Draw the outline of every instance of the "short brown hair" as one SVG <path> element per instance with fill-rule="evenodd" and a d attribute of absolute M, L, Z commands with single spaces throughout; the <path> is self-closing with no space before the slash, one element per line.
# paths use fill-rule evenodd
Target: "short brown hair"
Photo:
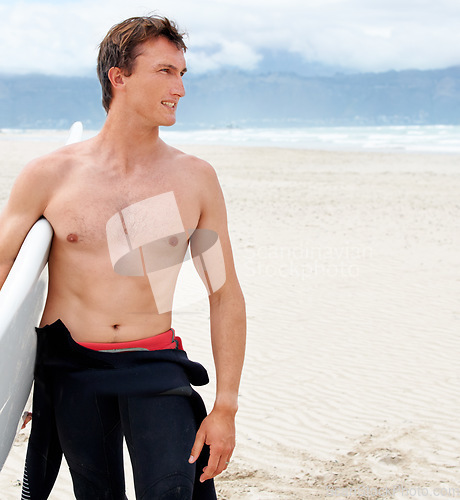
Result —
<path fill-rule="evenodd" d="M 112 99 L 112 86 L 108 76 L 110 68 L 117 67 L 123 70 L 127 76 L 131 76 L 136 58 L 139 54 L 138 47 L 145 42 L 162 36 L 175 44 L 177 48 L 185 52 L 187 48 L 183 39 L 185 33 L 180 33 L 176 24 L 165 17 L 155 16 L 145 16 L 143 17 L 132 17 L 112 27 L 100 45 L 97 66 L 97 72 L 102 88 L 102 102 L 104 109 L 108 112 Z"/>

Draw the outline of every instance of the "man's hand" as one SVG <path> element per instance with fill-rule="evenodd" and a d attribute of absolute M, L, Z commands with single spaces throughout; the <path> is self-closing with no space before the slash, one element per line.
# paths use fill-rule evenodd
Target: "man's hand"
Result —
<path fill-rule="evenodd" d="M 230 411 L 217 409 L 215 407 L 203 421 L 197 433 L 189 461 L 190 463 L 194 463 L 198 458 L 202 450 L 204 444 L 210 445 L 210 456 L 208 464 L 203 470 L 203 474 L 200 477 L 200 483 L 215 477 L 228 467 L 235 445 L 235 413 Z"/>
<path fill-rule="evenodd" d="M 23 419 L 23 423 L 21 427 L 21 430 L 25 428 L 28 423 L 32 420 L 32 413 L 28 411 L 25 411 L 22 417 Z"/>

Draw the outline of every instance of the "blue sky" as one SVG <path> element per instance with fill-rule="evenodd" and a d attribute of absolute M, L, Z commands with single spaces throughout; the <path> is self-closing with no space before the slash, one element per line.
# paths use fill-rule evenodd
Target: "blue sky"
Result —
<path fill-rule="evenodd" d="M 123 18 L 155 12 L 172 18 L 189 33 L 187 59 L 189 68 L 194 74 L 229 66 L 245 70 L 267 69 L 263 57 L 273 51 L 278 53 L 278 61 L 285 54 L 286 72 L 295 72 L 302 64 L 315 63 L 350 68 L 361 71 L 384 71 L 392 69 L 436 69 L 460 64 L 460 0 L 192 0 L 127 1 L 123 0 L 0 0 L 0 73 L 25 73 L 34 72 L 65 75 L 93 76 L 98 44 L 111 26 Z"/>

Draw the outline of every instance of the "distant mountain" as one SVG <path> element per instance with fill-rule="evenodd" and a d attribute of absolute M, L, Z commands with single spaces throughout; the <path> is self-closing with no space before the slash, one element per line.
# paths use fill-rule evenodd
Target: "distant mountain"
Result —
<path fill-rule="evenodd" d="M 460 66 L 441 70 L 423 71 L 413 70 L 409 71 L 357 74 L 336 74 L 328 76 L 304 76 L 286 73 L 255 74 L 236 71 L 225 71 L 192 77 L 187 76 L 185 82 L 187 95 L 179 104 L 177 128 L 243 126 L 292 126 L 369 125 L 460 124 Z M 39 75 L 14 76 L 0 75 L 0 128 L 66 128 L 75 120 L 82 120 L 86 128 L 99 129 L 106 116 L 101 105 L 101 93 L 97 78 L 69 78 Z"/>
<path fill-rule="evenodd" d="M 79 120 L 84 122 L 86 128 L 99 128 L 104 121 L 105 115 L 101 103 L 101 94 L 99 82 L 96 78 L 70 78 L 31 74 L 30 75 L 12 76 L 0 75 L 0 128 L 40 128 L 45 129 L 68 128 L 74 121 Z"/>
<path fill-rule="evenodd" d="M 295 74 L 275 73 L 256 75 L 245 73 L 218 73 L 189 80 L 187 87 L 188 95 L 182 105 L 180 118 L 185 122 L 197 125 L 206 123 L 244 125 L 315 125 L 442 124 L 460 124 L 460 66 L 443 70 L 423 71 L 409 71 L 328 76 L 324 77 L 303 77 Z"/>
<path fill-rule="evenodd" d="M 260 73 L 294 73 L 300 76 L 313 77 L 318 76 L 325 77 L 334 76 L 339 73 L 346 74 L 355 74 L 360 72 L 351 68 L 340 66 L 334 66 L 325 64 L 318 62 L 307 61 L 298 54 L 284 50 L 278 50 L 268 49 L 259 51 L 262 58 L 258 63 L 255 72 Z"/>

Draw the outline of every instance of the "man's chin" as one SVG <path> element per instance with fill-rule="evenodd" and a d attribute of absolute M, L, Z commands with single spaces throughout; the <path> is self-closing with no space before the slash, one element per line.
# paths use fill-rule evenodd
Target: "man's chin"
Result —
<path fill-rule="evenodd" d="M 166 121 L 159 126 L 165 127 L 169 127 L 173 126 L 176 122 L 176 118 L 174 118 L 167 121 Z"/>

